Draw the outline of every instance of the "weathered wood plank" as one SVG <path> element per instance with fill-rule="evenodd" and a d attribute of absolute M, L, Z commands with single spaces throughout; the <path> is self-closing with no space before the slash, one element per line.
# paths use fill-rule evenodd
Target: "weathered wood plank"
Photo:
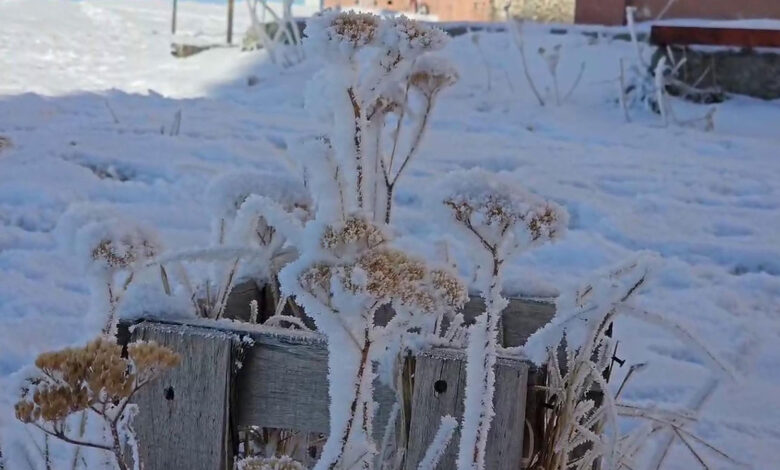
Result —
<path fill-rule="evenodd" d="M 466 373 L 464 356 L 461 351 L 435 350 L 417 357 L 416 363 L 410 432 L 405 470 L 415 470 L 436 433 L 441 417 L 449 414 L 460 420 L 463 414 Z M 486 466 L 487 470 L 517 470 L 521 461 L 525 421 L 525 401 L 529 366 L 526 362 L 509 358 L 499 358 L 496 368 L 496 392 L 494 398 L 495 416 L 488 437 Z M 457 430 L 439 464 L 438 469 L 455 469 L 458 441 L 461 434 Z"/>
<path fill-rule="evenodd" d="M 555 304 L 551 302 L 526 299 L 510 299 L 510 303 L 503 313 L 502 320 L 503 342 L 503 347 L 515 347 L 524 345 L 528 338 L 534 333 L 551 321 L 555 313 L 556 308 Z"/>
<path fill-rule="evenodd" d="M 327 432 L 329 425 L 328 416 L 327 349 L 324 340 L 252 334 L 255 344 L 246 353 L 237 381 L 237 424 L 290 429 L 314 432 Z"/>
<path fill-rule="evenodd" d="M 155 341 L 181 354 L 181 364 L 137 393 L 135 400 L 140 410 L 134 424 L 139 439 L 140 455 L 145 469 L 175 469 L 196 468 L 226 470 L 232 468 L 232 454 L 229 427 L 229 408 L 230 378 L 233 367 L 233 350 L 238 344 L 235 336 L 212 329 L 144 322 L 135 326 L 131 335 L 131 340 Z"/>
<path fill-rule="evenodd" d="M 548 323 L 555 314 L 555 305 L 552 301 L 548 301 L 520 298 L 509 298 L 509 304 L 502 314 L 502 324 L 500 334 L 501 344 L 505 347 L 522 346 L 528 338 L 532 334 Z M 467 324 L 473 323 L 476 317 L 482 314 L 485 310 L 484 300 L 479 296 L 471 295 L 463 310 L 464 320 Z M 376 324 L 385 325 L 395 314 L 389 306 L 383 306 L 376 312 Z"/>
<path fill-rule="evenodd" d="M 329 429 L 328 356 L 325 338 L 318 335 L 295 336 L 254 332 L 250 334 L 255 344 L 246 350 L 242 369 L 238 372 L 237 385 L 237 424 L 327 433 Z M 392 390 L 377 380 L 375 384 L 375 399 L 377 403 L 377 413 L 375 417 L 375 437 L 380 437 L 396 398 Z"/>

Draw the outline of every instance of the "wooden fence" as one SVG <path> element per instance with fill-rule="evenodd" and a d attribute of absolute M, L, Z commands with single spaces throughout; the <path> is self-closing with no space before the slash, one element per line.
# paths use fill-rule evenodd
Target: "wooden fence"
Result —
<path fill-rule="evenodd" d="M 328 411 L 327 350 L 325 338 L 317 333 L 273 329 L 239 322 L 217 322 L 195 319 L 148 319 L 121 324 L 120 336 L 124 341 L 153 340 L 182 354 L 181 365 L 140 391 L 136 400 L 140 410 L 134 422 L 140 445 L 140 457 L 146 469 L 203 469 L 230 470 L 239 445 L 239 430 L 251 426 L 327 434 L 329 425 Z M 434 349 L 407 360 L 412 389 L 411 405 L 406 413 L 407 438 L 394 444 L 407 449 L 404 470 L 415 470 L 438 428 L 441 416 L 449 414 L 458 418 L 462 415 L 465 378 L 464 354 L 462 350 Z M 538 421 L 539 402 L 527 387 L 539 380 L 538 372 L 531 364 L 514 357 L 500 357 L 496 369 L 495 418 L 489 435 L 487 470 L 518 470 L 522 458 L 527 421 L 533 429 Z M 502 317 L 502 336 L 504 346 L 517 346 L 552 317 L 555 307 L 549 303 L 514 299 Z M 376 437 L 380 438 L 396 400 L 395 392 L 377 381 L 375 390 L 378 407 L 375 423 Z M 458 437 L 457 433 L 437 468 L 454 469 Z M 464 312 L 467 319 L 481 310 L 479 300 L 473 299 Z"/>

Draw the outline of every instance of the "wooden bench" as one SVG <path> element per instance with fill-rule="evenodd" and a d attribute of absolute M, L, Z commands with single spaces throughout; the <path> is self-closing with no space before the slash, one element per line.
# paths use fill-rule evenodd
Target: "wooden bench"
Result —
<path fill-rule="evenodd" d="M 718 27 L 701 27 L 653 25 L 650 38 L 652 44 L 661 46 L 674 45 L 682 46 L 690 45 L 729 46 L 747 48 L 776 47 L 780 48 L 780 30 Z"/>
<path fill-rule="evenodd" d="M 772 52 L 772 48 L 780 48 L 780 30 L 724 27 L 705 27 L 654 25 L 651 30 L 650 43 L 659 47 L 655 60 L 670 52 L 674 55 L 675 62 L 685 58 L 685 62 L 680 71 L 680 79 L 688 85 L 702 89 L 717 90 L 767 99 L 780 99 L 780 49 Z"/>

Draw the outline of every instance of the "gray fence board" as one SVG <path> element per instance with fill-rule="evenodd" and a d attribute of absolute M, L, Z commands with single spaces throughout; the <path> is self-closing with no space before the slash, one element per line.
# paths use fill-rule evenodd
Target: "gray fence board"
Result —
<path fill-rule="evenodd" d="M 181 354 L 181 364 L 138 392 L 134 399 L 139 408 L 139 414 L 133 423 L 138 436 L 140 457 L 146 469 L 174 469 L 197 468 L 226 470 L 232 468 L 232 456 L 230 451 L 228 426 L 229 418 L 229 389 L 232 366 L 233 350 L 237 343 L 234 336 L 209 329 L 143 322 L 135 326 L 131 336 L 133 340 L 155 341 Z"/>
<path fill-rule="evenodd" d="M 466 373 L 464 356 L 461 351 L 435 350 L 416 357 L 415 378 L 408 452 L 405 466 L 405 470 L 415 470 L 436 433 L 442 415 L 452 415 L 460 421 L 463 414 Z M 499 358 L 496 368 L 496 386 L 494 400 L 495 417 L 488 435 L 486 458 L 486 470 L 516 470 L 521 462 L 525 421 L 525 401 L 529 366 L 526 362 L 508 358 Z M 457 455 L 457 444 L 461 433 L 457 431 L 439 463 L 438 469 L 454 469 Z"/>

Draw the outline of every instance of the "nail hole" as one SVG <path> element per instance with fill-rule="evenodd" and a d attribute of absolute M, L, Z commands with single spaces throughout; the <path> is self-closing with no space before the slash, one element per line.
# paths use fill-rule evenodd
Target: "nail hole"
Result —
<path fill-rule="evenodd" d="M 164 396 L 166 400 L 173 400 L 175 395 L 174 392 L 174 387 L 170 386 L 164 389 Z"/>
<path fill-rule="evenodd" d="M 434 391 L 438 394 L 446 393 L 448 385 L 446 381 L 444 380 L 437 380 L 434 384 Z"/>

